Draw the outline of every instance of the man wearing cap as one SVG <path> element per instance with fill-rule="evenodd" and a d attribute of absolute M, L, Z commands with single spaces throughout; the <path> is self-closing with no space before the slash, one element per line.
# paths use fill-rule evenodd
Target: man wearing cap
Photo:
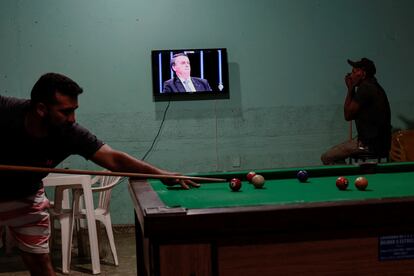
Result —
<path fill-rule="evenodd" d="M 364 153 L 371 153 L 380 156 L 387 156 L 390 149 L 391 139 L 391 113 L 387 95 L 375 77 L 376 71 L 375 63 L 367 58 L 363 58 L 358 61 L 347 60 L 352 67 L 352 72 L 345 75 L 345 81 L 347 88 L 347 93 L 344 105 L 344 116 L 346 121 L 350 121 L 355 120 L 355 124 L 357 129 L 357 137 L 333 147 L 320 157 L 324 165 L 344 163 L 345 159 L 355 154 Z"/>

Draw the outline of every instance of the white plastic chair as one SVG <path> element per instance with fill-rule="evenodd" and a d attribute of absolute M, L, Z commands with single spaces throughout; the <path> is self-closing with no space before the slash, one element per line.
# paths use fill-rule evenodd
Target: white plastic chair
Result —
<path fill-rule="evenodd" d="M 82 188 L 76 188 L 72 185 L 66 186 L 57 186 L 55 189 L 55 200 L 49 211 L 51 216 L 52 226 L 52 237 L 54 232 L 54 222 L 57 218 L 60 222 L 61 228 L 62 258 L 62 271 L 64 274 L 68 274 L 70 270 L 71 260 L 71 255 L 73 235 L 74 225 L 75 219 L 86 219 L 86 209 L 83 208 L 83 192 Z M 98 205 L 95 209 L 95 219 L 102 222 L 105 226 L 109 242 L 115 265 L 119 265 L 114 239 L 110 214 L 109 210 L 111 193 L 111 189 L 118 184 L 121 177 L 107 176 L 97 176 L 91 179 L 91 185 L 99 184 L 97 186 L 91 188 L 92 192 L 99 192 L 99 198 Z M 71 206 L 69 206 L 69 189 L 72 189 L 72 197 Z M 99 255 L 98 258 L 97 262 L 99 262 Z"/>
<path fill-rule="evenodd" d="M 99 193 L 99 198 L 97 206 L 94 211 L 95 211 L 95 219 L 103 223 L 105 227 L 112 254 L 114 261 L 115 266 L 119 265 L 116 249 L 112 227 L 110 212 L 110 201 L 112 188 L 116 186 L 120 182 L 121 177 L 117 176 L 97 176 L 92 179 L 91 185 L 99 184 L 97 186 L 92 188 L 92 192 Z M 83 205 L 82 189 L 74 189 L 73 200 L 74 204 L 73 204 L 75 212 L 74 213 L 74 217 L 76 220 L 81 219 L 86 219 L 86 209 L 83 208 L 84 204 Z"/>

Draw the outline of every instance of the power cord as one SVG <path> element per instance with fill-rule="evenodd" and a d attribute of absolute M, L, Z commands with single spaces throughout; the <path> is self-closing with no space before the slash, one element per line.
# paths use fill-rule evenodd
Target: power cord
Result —
<path fill-rule="evenodd" d="M 157 133 L 150 147 L 146 153 L 144 155 L 141 160 L 144 161 L 147 156 L 151 151 L 152 150 L 157 139 L 160 133 L 166 117 L 167 112 L 169 108 L 171 101 L 169 100 L 167 105 L 164 111 L 163 117 L 159 128 Z"/>

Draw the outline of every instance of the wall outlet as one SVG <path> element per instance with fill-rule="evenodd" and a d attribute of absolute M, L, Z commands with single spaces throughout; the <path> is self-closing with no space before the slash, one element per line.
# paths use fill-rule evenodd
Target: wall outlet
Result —
<path fill-rule="evenodd" d="M 241 160 L 240 156 L 234 156 L 236 157 L 232 157 L 231 160 L 232 167 L 240 167 L 241 165 Z"/>

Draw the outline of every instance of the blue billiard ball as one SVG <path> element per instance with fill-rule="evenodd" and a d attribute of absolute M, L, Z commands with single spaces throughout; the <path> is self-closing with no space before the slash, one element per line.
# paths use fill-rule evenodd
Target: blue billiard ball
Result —
<path fill-rule="evenodd" d="M 308 179 L 308 175 L 307 171 L 303 170 L 300 170 L 297 174 L 297 179 L 301 182 L 306 182 Z"/>

